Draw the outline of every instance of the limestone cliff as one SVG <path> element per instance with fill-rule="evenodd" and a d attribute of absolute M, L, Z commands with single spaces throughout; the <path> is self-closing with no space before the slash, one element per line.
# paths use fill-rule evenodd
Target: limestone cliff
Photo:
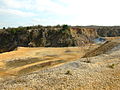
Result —
<path fill-rule="evenodd" d="M 78 46 L 83 45 L 83 44 L 91 42 L 91 40 L 100 36 L 115 36 L 117 33 L 117 36 L 120 36 L 120 30 L 117 26 L 117 28 L 112 27 L 112 29 L 109 29 L 109 27 L 77 27 L 76 25 L 76 27 L 64 25 L 65 26 L 47 26 L 49 27 L 42 26 L 24 27 L 15 28 L 1 29 L 0 32 L 0 52 L 4 52 L 13 50 L 17 47 L 19 46 L 30 47 L 61 47 Z"/>

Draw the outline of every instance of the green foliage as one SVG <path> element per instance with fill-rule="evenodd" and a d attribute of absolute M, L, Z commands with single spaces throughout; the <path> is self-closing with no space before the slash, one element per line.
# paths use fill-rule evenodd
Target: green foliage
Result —
<path fill-rule="evenodd" d="M 5 27 L 2 28 L 5 29 Z"/>
<path fill-rule="evenodd" d="M 9 31 L 13 34 L 16 34 L 17 30 L 18 29 L 13 29 Z"/>
<path fill-rule="evenodd" d="M 59 24 L 54 27 L 59 28 L 61 27 L 61 26 Z"/>
<path fill-rule="evenodd" d="M 117 64 L 112 64 L 108 65 L 108 67 L 114 69 L 115 67 L 116 66 L 120 63 L 115 63 Z"/>
<path fill-rule="evenodd" d="M 22 34 L 26 32 L 30 27 L 21 27 L 23 26 L 16 28 L 9 28 L 5 30 L 8 31 L 10 33 L 15 35 L 16 34 Z"/>
<path fill-rule="evenodd" d="M 70 27 L 67 25 L 62 25 L 62 29 L 59 31 L 63 34 L 65 34 L 69 35 L 70 33 L 69 29 L 70 31 Z"/>
<path fill-rule="evenodd" d="M 114 69 L 115 65 L 116 64 L 110 64 L 112 65 L 108 65 L 108 67 Z"/>
<path fill-rule="evenodd" d="M 36 26 L 39 28 L 40 28 L 43 26 L 41 25 Z"/>
<path fill-rule="evenodd" d="M 63 31 L 64 30 L 69 29 L 69 26 L 65 24 L 63 25 L 62 26 Z"/>

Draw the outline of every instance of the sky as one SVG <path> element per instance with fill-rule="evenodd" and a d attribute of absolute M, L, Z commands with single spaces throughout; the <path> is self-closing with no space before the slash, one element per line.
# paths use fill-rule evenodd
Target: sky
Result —
<path fill-rule="evenodd" d="M 98 25 L 109 26 L 120 25 L 120 0 L 0 0 L 0 28 L 7 27 L 29 26 L 34 25 L 56 25 L 60 24 L 60 25 L 64 24 L 73 25 L 84 25 L 82 26 L 89 25 Z"/>

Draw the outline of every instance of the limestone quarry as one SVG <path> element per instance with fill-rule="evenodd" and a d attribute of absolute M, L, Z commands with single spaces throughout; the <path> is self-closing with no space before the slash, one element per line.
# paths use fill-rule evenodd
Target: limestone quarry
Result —
<path fill-rule="evenodd" d="M 119 27 L 82 27 L 69 27 L 65 26 L 47 27 L 39 27 L 30 28 L 32 27 L 21 28 L 11 28 L 3 30 L 0 30 L 0 86 L 0 90 L 120 90 L 120 46 Z M 92 40 L 101 37 L 105 39 L 105 41 L 101 43 L 96 43 Z"/>

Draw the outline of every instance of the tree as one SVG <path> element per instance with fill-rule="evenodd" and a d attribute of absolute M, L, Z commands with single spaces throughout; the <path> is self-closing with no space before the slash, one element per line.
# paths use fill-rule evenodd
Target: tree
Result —
<path fill-rule="evenodd" d="M 69 29 L 69 26 L 65 24 L 63 25 L 62 26 L 63 30 Z"/>
<path fill-rule="evenodd" d="M 5 27 L 2 28 L 5 29 Z"/>

